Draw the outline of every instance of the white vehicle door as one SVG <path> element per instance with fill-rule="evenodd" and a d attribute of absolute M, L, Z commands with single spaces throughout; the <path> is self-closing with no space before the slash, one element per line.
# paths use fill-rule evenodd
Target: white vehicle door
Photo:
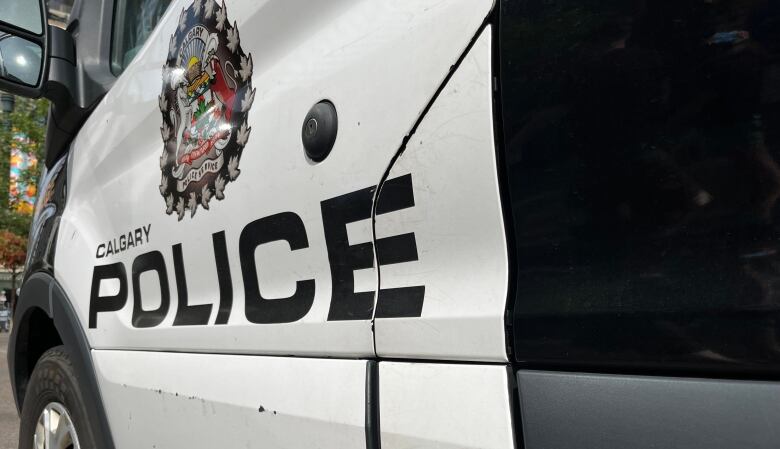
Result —
<path fill-rule="evenodd" d="M 509 269 L 497 175 L 493 114 L 493 24 L 488 24 L 478 33 L 389 171 L 389 181 L 382 185 L 377 201 L 376 242 L 380 276 L 380 287 L 375 315 L 376 352 L 380 358 L 424 359 L 416 362 L 379 362 L 379 388 L 382 448 L 388 449 L 411 449 L 416 447 L 502 449 L 515 448 L 515 434 L 512 423 L 511 372 L 506 368 L 507 354 L 504 322 Z M 414 400 L 425 407 L 408 407 Z M 389 208 L 389 204 L 406 206 Z"/>
<path fill-rule="evenodd" d="M 390 182 L 383 184 L 377 203 L 376 230 L 380 277 L 380 291 L 376 313 L 376 350 L 380 357 L 503 362 L 507 360 L 504 320 L 506 305 L 509 267 L 498 181 L 493 116 L 493 25 L 487 25 L 479 33 L 389 171 Z M 411 236 L 410 255 L 402 259 L 382 256 L 401 253 L 398 235 Z M 403 202 L 406 207 L 388 212 L 383 204 Z"/>
<path fill-rule="evenodd" d="M 201 447 L 209 446 L 296 447 L 315 446 L 307 438 L 325 426 L 333 431 L 319 443 L 332 447 L 364 447 L 365 363 L 353 359 L 375 356 L 372 328 L 377 282 L 371 219 L 375 189 L 399 147 L 481 25 L 493 4 L 488 0 L 375 2 L 355 0 L 312 2 L 300 0 L 173 0 L 155 27 L 154 1 L 117 1 L 112 60 L 119 77 L 74 140 L 69 163 L 68 204 L 61 221 L 55 261 L 57 279 L 74 303 L 92 350 L 116 446 Z M 338 131 L 330 154 L 318 163 L 306 155 L 302 142 L 305 118 L 314 105 L 326 101 L 336 107 Z M 225 420 L 204 420 L 205 415 L 222 411 Z M 154 28 L 145 43 L 137 31 Z M 281 416 L 292 419 L 280 427 L 272 418 Z M 258 356 L 307 356 L 307 360 Z"/>

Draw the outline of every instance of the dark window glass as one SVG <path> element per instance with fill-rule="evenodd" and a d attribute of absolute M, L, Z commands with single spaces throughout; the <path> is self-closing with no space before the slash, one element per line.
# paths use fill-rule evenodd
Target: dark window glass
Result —
<path fill-rule="evenodd" d="M 501 80 L 505 155 L 516 245 L 517 277 L 514 329 L 516 359 L 556 364 L 687 369 L 780 370 L 780 25 L 780 0 L 503 0 L 500 9 Z"/>
<path fill-rule="evenodd" d="M 172 0 L 117 0 L 115 5 L 111 55 L 111 68 L 113 73 L 118 76 L 128 66 L 156 26 Z"/>

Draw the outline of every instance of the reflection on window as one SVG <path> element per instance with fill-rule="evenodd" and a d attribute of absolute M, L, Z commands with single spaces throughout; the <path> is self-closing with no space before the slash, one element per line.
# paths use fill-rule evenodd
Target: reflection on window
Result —
<path fill-rule="evenodd" d="M 158 23 L 171 1 L 167 0 L 117 0 L 115 10 L 111 57 L 112 63 L 112 70 L 115 75 L 119 75 L 128 66 Z"/>
<path fill-rule="evenodd" d="M 50 25 L 65 29 L 69 20 L 74 0 L 47 0 L 48 16 L 48 22 Z"/>

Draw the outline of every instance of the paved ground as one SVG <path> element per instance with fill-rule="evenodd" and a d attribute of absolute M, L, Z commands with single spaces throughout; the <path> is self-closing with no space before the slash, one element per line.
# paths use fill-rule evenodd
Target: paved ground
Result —
<path fill-rule="evenodd" d="M 16 449 L 18 442 L 18 418 L 16 409 L 13 400 L 9 379 L 7 363 L 7 346 L 9 333 L 2 332 L 0 335 L 0 449 Z"/>

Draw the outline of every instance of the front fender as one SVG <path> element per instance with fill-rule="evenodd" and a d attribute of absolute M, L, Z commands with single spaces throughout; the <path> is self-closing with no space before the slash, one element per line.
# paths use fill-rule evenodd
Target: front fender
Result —
<path fill-rule="evenodd" d="M 91 348 L 71 302 L 56 280 L 48 273 L 38 272 L 29 276 L 23 285 L 17 304 L 14 327 L 10 337 L 7 356 L 11 383 L 17 410 L 21 411 L 29 378 L 35 363 L 40 355 L 34 350 L 36 333 L 31 318 L 37 313 L 44 313 L 52 321 L 59 339 L 70 353 L 87 409 L 88 418 L 99 448 L 111 449 L 115 448 L 111 435 L 96 377 L 91 354 Z"/>

